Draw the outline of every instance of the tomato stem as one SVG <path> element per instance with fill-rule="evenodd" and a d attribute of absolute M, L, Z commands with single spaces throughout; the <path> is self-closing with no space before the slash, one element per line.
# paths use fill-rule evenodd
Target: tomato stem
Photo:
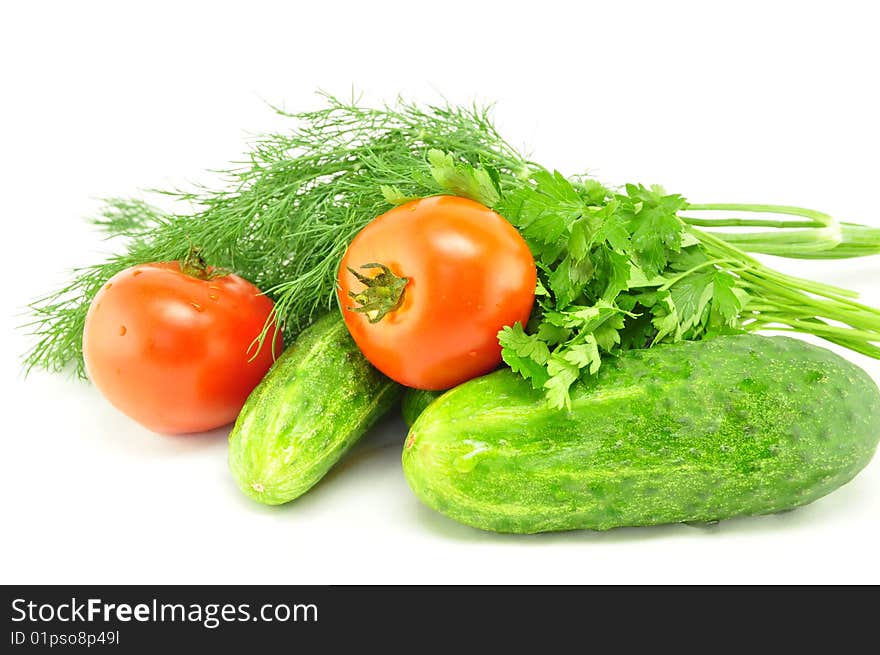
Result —
<path fill-rule="evenodd" d="M 386 265 L 379 263 L 366 263 L 359 268 L 364 269 L 381 269 L 378 274 L 371 277 L 358 272 L 351 267 L 347 267 L 348 271 L 358 279 L 366 287 L 359 292 L 349 291 L 348 294 L 359 306 L 345 308 L 350 311 L 365 313 L 370 323 L 377 323 L 387 314 L 399 308 L 403 302 L 405 289 L 410 279 L 395 275 Z"/>
<path fill-rule="evenodd" d="M 179 262 L 181 272 L 192 277 L 203 280 L 210 280 L 214 278 L 226 275 L 230 272 L 225 269 L 213 267 L 208 265 L 200 247 L 191 245 L 188 253 L 184 259 Z"/>

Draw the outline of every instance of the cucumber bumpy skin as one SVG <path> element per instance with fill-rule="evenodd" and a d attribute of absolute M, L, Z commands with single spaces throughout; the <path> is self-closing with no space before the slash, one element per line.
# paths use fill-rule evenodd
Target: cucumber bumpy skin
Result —
<path fill-rule="evenodd" d="M 391 408 L 400 396 L 403 387 L 388 379 L 366 361 L 350 336 L 341 317 L 334 313 L 323 317 L 301 333 L 295 343 L 285 351 L 248 399 L 229 437 L 229 466 L 238 486 L 246 495 L 264 504 L 275 505 L 292 501 L 316 484 L 377 420 Z"/>
<path fill-rule="evenodd" d="M 413 425 L 402 452 L 405 475 L 414 492 L 425 504 L 460 522 L 486 530 L 520 533 L 715 521 L 735 516 L 774 513 L 810 503 L 848 482 L 871 460 L 880 436 L 880 391 L 865 371 L 828 350 L 792 338 L 738 335 L 627 352 L 606 360 L 597 376 L 573 387 L 571 411 L 549 409 L 541 392 L 507 369 L 456 386 L 429 406 Z"/>

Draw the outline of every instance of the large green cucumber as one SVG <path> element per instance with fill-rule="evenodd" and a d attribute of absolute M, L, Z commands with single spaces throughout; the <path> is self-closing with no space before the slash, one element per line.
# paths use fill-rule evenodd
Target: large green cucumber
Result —
<path fill-rule="evenodd" d="M 230 435 L 229 450 L 229 466 L 238 485 L 245 494 L 262 503 L 276 505 L 293 500 L 313 486 L 399 398 L 402 387 L 384 376 L 366 361 L 351 338 L 341 318 L 335 313 L 322 318 L 301 333 L 295 343 L 285 351 L 247 400 Z"/>
<path fill-rule="evenodd" d="M 414 423 L 403 449 L 403 467 L 410 486 L 425 504 L 465 524 L 493 531 L 523 533 L 577 529 L 604 530 L 621 526 L 639 526 L 688 521 L 713 521 L 735 516 L 778 512 L 812 502 L 851 480 L 871 460 L 880 436 L 880 393 L 871 378 L 858 367 L 827 350 L 791 338 L 739 335 L 628 352 L 618 358 L 608 358 L 597 376 L 573 387 L 571 411 L 549 409 L 540 393 L 507 369 L 456 386 L 431 404 Z"/>

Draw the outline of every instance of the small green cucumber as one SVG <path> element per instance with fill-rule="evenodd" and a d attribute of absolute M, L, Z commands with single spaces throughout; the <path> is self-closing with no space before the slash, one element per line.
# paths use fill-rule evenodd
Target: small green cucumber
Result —
<path fill-rule="evenodd" d="M 399 398 L 402 387 L 384 376 L 363 358 L 340 317 L 334 313 L 323 317 L 301 333 L 294 344 L 285 351 L 247 400 L 229 437 L 229 466 L 237 484 L 246 495 L 264 504 L 275 505 L 291 501 L 310 489 Z"/>
<path fill-rule="evenodd" d="M 401 405 L 401 412 L 407 426 L 411 427 L 420 414 L 436 399 L 444 393 L 443 391 L 436 391 L 408 388 L 403 393 Z"/>
<path fill-rule="evenodd" d="M 599 374 L 572 387 L 570 410 L 549 409 L 541 392 L 507 369 L 469 381 L 445 393 L 419 416 L 408 435 L 403 454 L 404 473 L 415 494 L 430 507 L 460 522 L 487 530 L 518 533 L 715 521 L 735 516 L 774 513 L 810 503 L 848 482 L 870 461 L 880 437 L 880 391 L 865 371 L 828 350 L 792 338 L 737 335 L 626 352 L 618 358 L 606 358 Z"/>

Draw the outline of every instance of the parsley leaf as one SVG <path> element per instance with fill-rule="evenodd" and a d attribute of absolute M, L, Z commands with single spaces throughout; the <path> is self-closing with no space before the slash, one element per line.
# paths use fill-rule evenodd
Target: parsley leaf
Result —
<path fill-rule="evenodd" d="M 417 196 L 408 196 L 401 191 L 398 187 L 391 185 L 380 185 L 380 190 L 386 202 L 395 206 L 403 204 L 417 198 Z"/>
<path fill-rule="evenodd" d="M 670 250 L 676 252 L 680 249 L 684 224 L 676 213 L 687 205 L 686 201 L 678 195 L 667 196 L 657 187 L 649 190 L 642 186 L 627 185 L 627 196 L 620 196 L 625 216 L 629 217 L 630 230 L 637 261 L 648 277 L 662 271 L 668 263 Z"/>
<path fill-rule="evenodd" d="M 511 369 L 519 373 L 526 379 L 530 381 L 535 388 L 539 389 L 543 387 L 549 377 L 546 367 L 550 354 L 547 344 L 536 334 L 529 335 L 525 333 L 521 324 L 517 323 L 512 326 L 506 326 L 500 331 L 498 336 L 502 349 L 502 358 Z"/>
<path fill-rule="evenodd" d="M 469 198 L 490 207 L 499 201 L 500 195 L 497 172 L 484 168 L 476 168 L 470 165 L 456 162 L 452 155 L 436 149 L 430 149 L 427 154 L 431 175 L 440 187 L 452 194 Z M 383 194 L 388 200 L 388 196 L 383 188 Z"/>

